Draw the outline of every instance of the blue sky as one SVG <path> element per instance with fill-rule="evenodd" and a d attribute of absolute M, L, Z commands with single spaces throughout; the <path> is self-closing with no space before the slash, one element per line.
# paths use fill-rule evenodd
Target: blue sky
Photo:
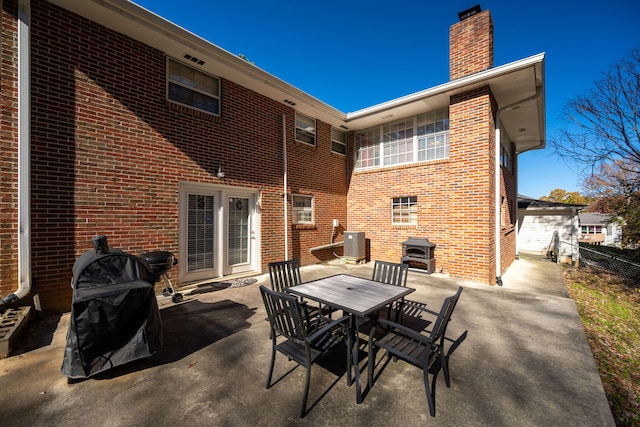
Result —
<path fill-rule="evenodd" d="M 585 1 L 543 0 L 532 2 L 510 0 L 472 1 L 432 1 L 326 0 L 319 2 L 282 0 L 273 2 L 250 0 L 221 1 L 201 0 L 134 0 L 138 4 L 234 54 L 243 54 L 258 67 L 344 112 L 351 112 L 447 82 L 449 75 L 448 45 L 449 27 L 458 21 L 457 13 L 479 3 L 483 10 L 490 9 L 494 25 L 494 65 L 498 66 L 544 52 L 546 56 L 546 76 L 547 140 L 562 127 L 562 110 L 567 101 L 586 91 L 603 72 L 635 47 L 640 47 L 640 3 L 636 0 Z M 536 198 L 546 195 L 556 188 L 580 192 L 580 182 L 576 167 L 561 160 L 550 148 L 522 154 L 519 158 L 519 193 Z"/>

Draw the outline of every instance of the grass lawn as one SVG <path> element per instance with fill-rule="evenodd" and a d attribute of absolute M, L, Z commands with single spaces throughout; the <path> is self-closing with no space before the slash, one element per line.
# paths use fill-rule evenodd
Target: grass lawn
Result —
<path fill-rule="evenodd" d="M 576 303 L 589 341 L 617 426 L 640 426 L 640 285 L 607 273 L 589 268 L 566 267 L 564 273 L 569 293 Z"/>

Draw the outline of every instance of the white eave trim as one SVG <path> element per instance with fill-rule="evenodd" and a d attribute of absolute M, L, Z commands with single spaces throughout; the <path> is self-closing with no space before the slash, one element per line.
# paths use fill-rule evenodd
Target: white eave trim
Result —
<path fill-rule="evenodd" d="M 485 83 L 492 79 L 541 64 L 544 60 L 545 53 L 541 53 L 536 55 L 517 61 L 467 76 L 418 92 L 383 103 L 347 114 L 347 121 L 355 120 L 366 116 L 388 110 L 413 102 L 443 94 L 449 93 L 453 93 L 466 90 L 469 86 L 477 85 L 481 83 Z"/>

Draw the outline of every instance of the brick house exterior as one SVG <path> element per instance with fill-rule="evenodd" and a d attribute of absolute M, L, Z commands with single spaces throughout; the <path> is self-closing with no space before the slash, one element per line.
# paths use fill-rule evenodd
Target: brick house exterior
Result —
<path fill-rule="evenodd" d="M 179 254 L 179 267 L 170 271 L 173 280 L 184 284 L 228 275 L 263 272 L 269 262 L 294 257 L 306 265 L 332 259 L 335 249 L 308 250 L 341 239 L 343 231 L 364 231 L 370 243 L 370 259 L 400 260 L 401 242 L 410 235 L 426 236 L 436 245 L 437 272 L 489 284 L 495 283 L 515 257 L 516 231 L 517 153 L 544 146 L 543 54 L 501 67 L 493 68 L 493 24 L 486 10 L 451 26 L 451 83 L 347 115 L 315 99 L 271 75 L 131 3 L 121 0 L 75 2 L 68 0 L 2 0 L 2 38 L 1 189 L 0 298 L 14 291 L 26 280 L 45 311 L 68 311 L 71 299 L 71 267 L 78 256 L 91 248 L 91 237 L 104 233 L 112 246 L 137 254 L 153 250 L 166 250 Z M 358 133 L 381 123 L 380 116 L 411 117 L 434 109 L 448 110 L 448 156 L 441 159 L 359 168 Z M 169 63 L 182 64 L 218 82 L 218 112 L 214 114 L 167 100 Z M 18 159 L 19 145 L 30 147 L 29 203 L 20 202 L 18 183 L 24 166 Z M 411 196 L 417 213 L 408 224 L 392 224 L 392 204 Z M 315 119 L 314 143 L 305 142 L 298 117 Z M 21 80 L 19 57 L 28 46 L 30 78 Z M 298 208 L 312 213 L 312 220 L 294 224 Z M 28 26 L 29 45 L 20 45 L 19 24 Z M 20 272 L 20 241 L 31 246 Z M 335 148 L 334 134 L 343 135 L 346 154 Z M 28 85 L 28 114 L 18 95 Z M 205 229 L 208 240 L 192 233 Z M 28 131 L 20 127 L 19 120 L 29 122 Z M 505 108 L 518 104 L 522 112 Z M 212 251 L 197 252 L 203 244 Z M 517 139 L 517 129 L 528 136 Z M 192 226 L 195 217 L 204 221 Z M 238 253 L 242 262 L 232 261 Z"/>

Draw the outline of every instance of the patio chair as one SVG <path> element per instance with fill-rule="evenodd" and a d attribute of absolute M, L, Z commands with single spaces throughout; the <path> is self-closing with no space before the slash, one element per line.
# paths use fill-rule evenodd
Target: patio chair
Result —
<path fill-rule="evenodd" d="M 268 265 L 271 287 L 274 291 L 281 292 L 285 292 L 289 287 L 298 285 L 302 283 L 298 260 L 285 260 L 287 261 L 270 262 Z"/>
<path fill-rule="evenodd" d="M 441 368 L 444 372 L 446 385 L 450 387 L 448 363 L 450 356 L 467 336 L 467 331 L 454 341 L 446 353 L 444 347 L 446 330 L 452 314 L 463 288 L 459 287 L 455 294 L 445 299 L 439 312 L 432 329 L 427 336 L 422 333 L 399 323 L 384 319 L 379 319 L 378 323 L 388 331 L 382 338 L 375 339 L 375 326 L 371 330 L 369 340 L 369 351 L 368 366 L 369 384 L 373 386 L 375 358 L 373 351 L 374 346 L 384 349 L 388 357 L 399 358 L 417 367 L 422 369 L 425 390 L 431 416 L 435 416 L 435 389 L 437 376 Z"/>
<path fill-rule="evenodd" d="M 301 418 L 306 415 L 306 406 L 310 382 L 311 368 L 314 363 L 328 354 L 330 350 L 343 341 L 346 341 L 347 356 L 346 363 L 349 370 L 351 359 L 351 344 L 350 317 L 346 316 L 329 322 L 319 328 L 315 328 L 305 319 L 306 313 L 298 300 L 295 296 L 271 290 L 261 285 L 260 290 L 270 323 L 271 330 L 270 337 L 272 341 L 272 352 L 266 388 L 270 388 L 277 350 L 289 359 L 306 368 L 306 378 L 300 413 Z"/>
<path fill-rule="evenodd" d="M 376 260 L 374 266 L 372 276 L 372 280 L 381 283 L 406 287 L 408 272 L 408 264 L 383 261 Z M 391 312 L 395 311 L 395 320 L 397 321 L 402 310 L 403 300 L 401 300 L 387 306 L 387 319 L 391 319 Z"/>
<path fill-rule="evenodd" d="M 274 262 L 269 263 L 268 265 L 270 280 L 272 290 L 279 292 L 286 292 L 289 287 L 300 285 L 302 282 L 298 260 L 290 260 Z M 314 317 L 327 315 L 330 319 L 333 310 L 328 307 L 326 307 L 311 305 L 305 301 L 310 317 Z"/>

